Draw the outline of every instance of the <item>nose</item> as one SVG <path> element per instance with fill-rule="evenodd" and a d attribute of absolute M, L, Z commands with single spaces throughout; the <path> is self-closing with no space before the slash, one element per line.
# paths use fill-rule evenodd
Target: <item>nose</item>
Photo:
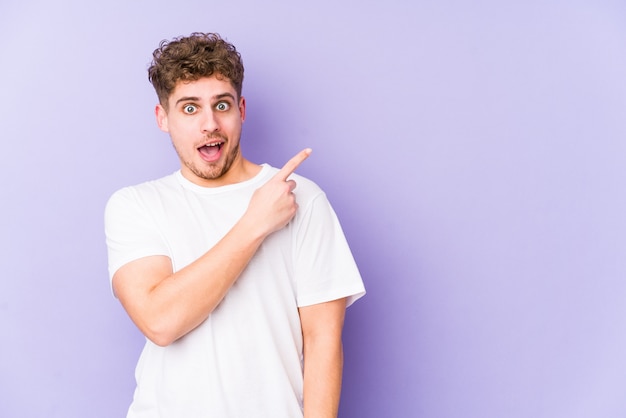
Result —
<path fill-rule="evenodd" d="M 205 112 L 201 127 L 203 133 L 211 133 L 219 131 L 219 122 L 216 114 L 210 110 Z"/>

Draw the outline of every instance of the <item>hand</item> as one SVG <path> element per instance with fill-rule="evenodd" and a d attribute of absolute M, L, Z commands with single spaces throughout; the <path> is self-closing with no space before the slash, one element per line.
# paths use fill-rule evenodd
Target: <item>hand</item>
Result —
<path fill-rule="evenodd" d="M 311 154 L 312 150 L 308 148 L 301 151 L 288 161 L 277 174 L 264 185 L 254 192 L 247 210 L 246 215 L 251 217 L 256 224 L 262 228 L 262 234 L 266 236 L 284 227 L 295 215 L 298 206 L 293 191 L 296 186 L 296 181 L 287 179 L 305 159 Z"/>

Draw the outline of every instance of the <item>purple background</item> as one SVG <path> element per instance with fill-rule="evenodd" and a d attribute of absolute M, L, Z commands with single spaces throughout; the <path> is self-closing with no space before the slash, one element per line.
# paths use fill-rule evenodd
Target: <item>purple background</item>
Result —
<path fill-rule="evenodd" d="M 249 105 L 243 147 L 252 160 L 280 165 L 304 146 L 314 147 L 314 154 L 298 171 L 320 183 L 334 204 L 361 269 L 369 294 L 348 310 L 345 332 L 346 363 L 341 418 L 626 417 L 626 79 L 626 3 L 620 0 L 528 1 L 267 1 L 22 1 L 0 2 L 1 152 L 0 417 L 123 417 L 132 395 L 134 366 L 143 341 L 109 290 L 103 228 L 103 207 L 110 194 L 117 188 L 171 173 L 178 165 L 168 137 L 157 130 L 152 112 L 156 99 L 144 71 L 159 40 L 194 31 L 218 31 L 238 46 L 247 68 L 244 90 Z"/>

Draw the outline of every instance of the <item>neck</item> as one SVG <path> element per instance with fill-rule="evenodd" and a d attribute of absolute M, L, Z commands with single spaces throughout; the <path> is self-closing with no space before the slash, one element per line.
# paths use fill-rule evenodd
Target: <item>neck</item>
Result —
<path fill-rule="evenodd" d="M 239 183 L 251 179 L 260 172 L 261 166 L 251 162 L 240 155 L 234 161 L 227 172 L 220 176 L 212 179 L 209 179 L 201 177 L 196 174 L 185 165 L 183 164 L 181 168 L 181 174 L 191 182 L 203 187 L 219 187 Z"/>

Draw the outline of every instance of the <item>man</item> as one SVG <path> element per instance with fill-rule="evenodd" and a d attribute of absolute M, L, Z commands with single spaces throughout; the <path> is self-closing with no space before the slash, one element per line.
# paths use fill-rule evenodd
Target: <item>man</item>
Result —
<path fill-rule="evenodd" d="M 153 55 L 149 76 L 160 101 L 156 108 L 157 125 L 170 136 L 181 163 L 180 170 L 163 178 L 120 190 L 111 197 L 104 212 L 112 289 L 135 324 L 148 339 L 136 369 L 137 388 L 127 417 L 218 418 L 337 417 L 342 373 L 342 350 L 341 337 L 345 307 L 364 294 L 363 283 L 335 215 L 323 192 L 311 181 L 292 173 L 312 150 L 303 150 L 279 169 L 250 162 L 241 155 L 240 138 L 247 105 L 241 93 L 244 69 L 238 51 L 216 34 L 197 33 L 163 42 Z"/>

